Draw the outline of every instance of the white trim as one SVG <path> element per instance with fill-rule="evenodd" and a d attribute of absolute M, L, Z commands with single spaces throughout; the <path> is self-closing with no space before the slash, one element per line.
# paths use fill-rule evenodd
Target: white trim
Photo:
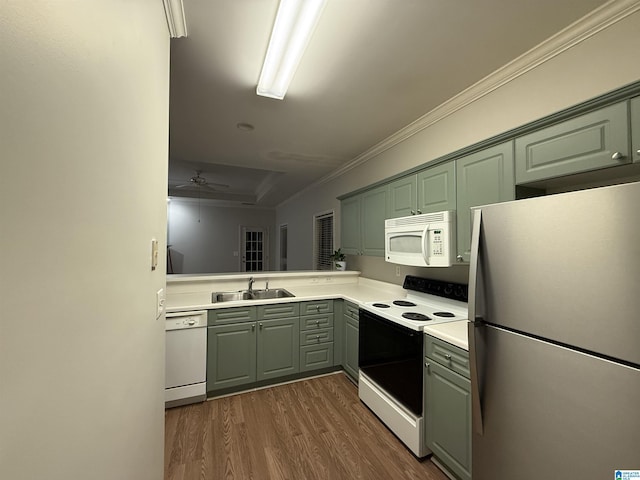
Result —
<path fill-rule="evenodd" d="M 482 79 L 403 128 L 359 155 L 341 167 L 333 171 L 281 203 L 280 207 L 311 189 L 337 178 L 423 130 L 442 120 L 533 69 L 557 56 L 594 35 L 640 10 L 640 0 L 611 0 L 603 5 Z"/>
<path fill-rule="evenodd" d="M 184 10 L 183 0 L 163 0 L 168 29 L 171 38 L 187 37 L 187 28 Z"/>

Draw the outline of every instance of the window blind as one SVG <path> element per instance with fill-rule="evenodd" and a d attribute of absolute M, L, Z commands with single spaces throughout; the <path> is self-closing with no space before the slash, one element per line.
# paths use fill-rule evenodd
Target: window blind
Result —
<path fill-rule="evenodd" d="M 314 268 L 317 270 L 330 270 L 334 267 L 330 257 L 333 253 L 333 231 L 334 223 L 333 212 L 313 216 L 314 218 Z"/>

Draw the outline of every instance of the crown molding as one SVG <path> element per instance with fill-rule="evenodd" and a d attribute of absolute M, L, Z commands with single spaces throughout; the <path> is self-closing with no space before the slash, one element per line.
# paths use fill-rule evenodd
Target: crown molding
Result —
<path fill-rule="evenodd" d="M 187 28 L 184 10 L 183 0 L 163 0 L 163 1 L 170 37 L 173 38 L 187 37 Z"/>
<path fill-rule="evenodd" d="M 530 71 L 632 14 L 640 10 L 640 0 L 611 0 L 510 62 L 498 69 L 397 132 L 356 157 L 349 162 L 296 194 L 280 205 L 285 204 L 312 188 L 330 181 L 375 157 L 412 136 L 429 127 Z"/>

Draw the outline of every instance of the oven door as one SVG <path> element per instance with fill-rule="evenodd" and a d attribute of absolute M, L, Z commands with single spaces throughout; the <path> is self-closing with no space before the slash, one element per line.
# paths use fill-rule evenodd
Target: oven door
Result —
<path fill-rule="evenodd" d="M 398 403 L 418 417 L 422 416 L 423 408 L 423 372 L 422 368 L 423 340 L 424 336 L 422 332 L 410 329 L 365 310 L 361 309 L 359 320 L 359 368 L 365 374 Z"/>

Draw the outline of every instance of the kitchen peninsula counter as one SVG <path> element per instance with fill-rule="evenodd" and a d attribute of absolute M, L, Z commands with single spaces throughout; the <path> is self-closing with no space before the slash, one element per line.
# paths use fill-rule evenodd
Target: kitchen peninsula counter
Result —
<path fill-rule="evenodd" d="M 255 273 L 247 272 L 213 275 L 209 274 L 191 275 L 167 275 L 166 313 L 196 310 L 208 310 L 241 306 L 311 301 L 321 299 L 343 299 L 358 305 L 375 301 L 389 301 L 404 298 L 406 293 L 402 286 L 361 277 L 358 271 L 327 272 L 317 271 L 298 271 L 294 272 L 265 272 Z M 293 297 L 257 300 L 245 300 L 211 303 L 211 293 L 244 290 L 248 288 L 249 277 L 254 279 L 253 289 L 264 289 L 268 280 L 270 289 L 284 288 L 294 295 Z M 462 348 L 468 349 L 466 322 L 451 322 L 424 328 L 425 332 Z"/>

